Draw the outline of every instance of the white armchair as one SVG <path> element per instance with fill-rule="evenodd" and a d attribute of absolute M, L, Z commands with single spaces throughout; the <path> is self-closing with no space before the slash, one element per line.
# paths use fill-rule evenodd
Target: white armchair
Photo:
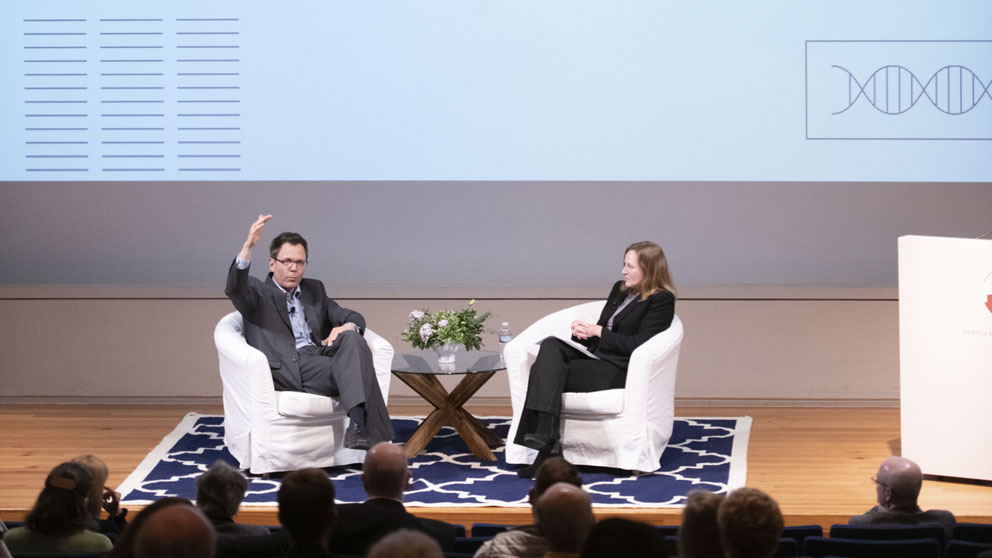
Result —
<path fill-rule="evenodd" d="M 345 449 L 342 444 L 348 423 L 347 409 L 342 407 L 337 399 L 308 393 L 275 390 L 267 358 L 264 354 L 246 343 L 242 315 L 236 311 L 224 316 L 215 327 L 214 338 L 219 358 L 219 367 L 223 385 L 225 444 L 242 468 L 256 474 L 296 470 L 309 467 L 327 467 L 363 462 L 365 451 Z M 367 328 L 363 336 L 372 351 L 375 371 L 384 399 L 388 399 L 393 349 L 390 343 Z"/>
<path fill-rule="evenodd" d="M 671 436 L 674 419 L 674 393 L 680 345 L 683 337 L 683 326 L 676 315 L 670 327 L 642 344 L 632 353 L 629 363 L 625 388 L 585 393 L 564 393 L 562 402 L 561 433 L 563 457 L 573 463 L 647 472 L 660 468 L 660 458 Z M 546 337 L 567 334 L 571 322 L 576 319 L 596 323 L 606 301 L 597 301 L 570 307 L 543 317 L 522 332 L 505 347 L 505 358 L 513 415 L 506 446 L 506 462 L 513 464 L 530 464 L 536 457 L 537 451 L 513 443 L 526 395 L 530 370 L 539 349 L 537 343 Z"/>

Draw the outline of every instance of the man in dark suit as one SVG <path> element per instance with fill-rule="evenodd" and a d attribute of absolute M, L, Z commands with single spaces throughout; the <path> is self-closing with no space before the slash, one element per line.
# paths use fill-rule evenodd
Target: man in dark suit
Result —
<path fill-rule="evenodd" d="M 921 469 L 916 463 L 904 457 L 893 456 L 884 460 L 876 474 L 872 479 L 875 484 L 878 504 L 864 514 L 849 518 L 850 525 L 916 525 L 926 523 L 935 523 L 944 527 L 946 540 L 950 540 L 956 520 L 951 511 L 941 510 L 922 510 L 918 504 L 918 497 L 922 486 L 923 476 Z"/>
<path fill-rule="evenodd" d="M 268 359 L 276 391 L 296 391 L 338 397 L 347 410 L 350 420 L 343 446 L 353 449 L 367 449 L 376 442 L 392 440 L 394 434 L 376 377 L 371 353 L 362 336 L 365 328 L 364 318 L 358 312 L 341 307 L 327 296 L 322 281 L 302 278 L 308 258 L 308 247 L 305 239 L 297 233 L 283 232 L 271 241 L 268 264 L 270 272 L 264 282 L 249 276 L 251 252 L 260 239 L 265 225 L 273 216 L 261 215 L 252 225 L 244 245 L 229 270 L 225 293 L 243 317 L 247 342 L 264 353 Z"/>
<path fill-rule="evenodd" d="M 362 480 L 369 499 L 360 504 L 346 504 L 338 506 L 338 518 L 328 546 L 332 552 L 353 555 L 365 555 L 373 544 L 386 535 L 400 529 L 410 529 L 422 531 L 436 540 L 444 551 L 452 551 L 455 540 L 454 526 L 441 521 L 417 517 L 407 512 L 403 504 L 403 495 L 411 480 L 405 456 L 402 447 L 389 443 L 379 443 L 368 451 L 363 467 Z"/>

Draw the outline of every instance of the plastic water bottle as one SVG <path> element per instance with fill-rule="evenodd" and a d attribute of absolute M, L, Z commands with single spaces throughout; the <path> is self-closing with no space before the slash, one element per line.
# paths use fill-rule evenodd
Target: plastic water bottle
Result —
<path fill-rule="evenodd" d="M 500 359 L 504 359 L 504 350 L 506 345 L 512 340 L 513 336 L 512 331 L 510 330 L 508 322 L 502 322 L 501 328 L 498 330 L 499 350 Z"/>

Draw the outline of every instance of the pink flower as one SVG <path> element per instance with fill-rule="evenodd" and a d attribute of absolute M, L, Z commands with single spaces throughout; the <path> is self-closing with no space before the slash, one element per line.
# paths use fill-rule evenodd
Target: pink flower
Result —
<path fill-rule="evenodd" d="M 433 333 L 433 329 L 429 323 L 424 323 L 421 327 L 419 331 L 420 337 L 425 344 Z"/>

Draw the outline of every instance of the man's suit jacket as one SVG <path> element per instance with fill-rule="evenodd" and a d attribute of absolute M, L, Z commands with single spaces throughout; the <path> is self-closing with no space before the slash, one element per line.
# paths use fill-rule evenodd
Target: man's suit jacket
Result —
<path fill-rule="evenodd" d="M 282 391 L 303 391 L 298 357 L 285 294 L 274 282 L 270 272 L 264 283 L 249 275 L 249 268 L 240 271 L 232 262 L 228 275 L 225 293 L 244 318 L 246 341 L 265 354 L 271 368 L 275 389 Z M 331 329 L 349 322 L 355 324 L 363 335 L 365 327 L 364 318 L 357 312 L 342 307 L 327 296 L 323 283 L 312 279 L 303 279 L 300 284 L 301 295 L 299 300 L 307 322 L 312 331 L 312 341 L 317 345 L 330 334 Z"/>
<path fill-rule="evenodd" d="M 631 354 L 640 345 L 658 333 L 669 328 L 674 318 L 675 296 L 667 290 L 661 290 L 649 296 L 646 301 L 641 301 L 639 296 L 630 302 L 614 319 L 612 329 L 606 329 L 607 322 L 629 293 L 621 291 L 622 280 L 614 284 L 597 324 L 603 327 L 601 337 L 585 340 L 573 339 L 578 342 L 584 344 L 599 358 L 612 363 L 624 370 L 627 368 Z"/>
<path fill-rule="evenodd" d="M 424 532 L 436 540 L 444 551 L 450 551 L 454 548 L 455 536 L 454 527 L 450 524 L 436 520 L 417 517 L 406 511 L 402 502 L 384 498 L 372 498 L 360 504 L 345 504 L 337 506 L 338 513 L 328 547 L 332 552 L 353 555 L 365 555 L 370 547 L 384 536 L 399 529 L 412 529 Z"/>

